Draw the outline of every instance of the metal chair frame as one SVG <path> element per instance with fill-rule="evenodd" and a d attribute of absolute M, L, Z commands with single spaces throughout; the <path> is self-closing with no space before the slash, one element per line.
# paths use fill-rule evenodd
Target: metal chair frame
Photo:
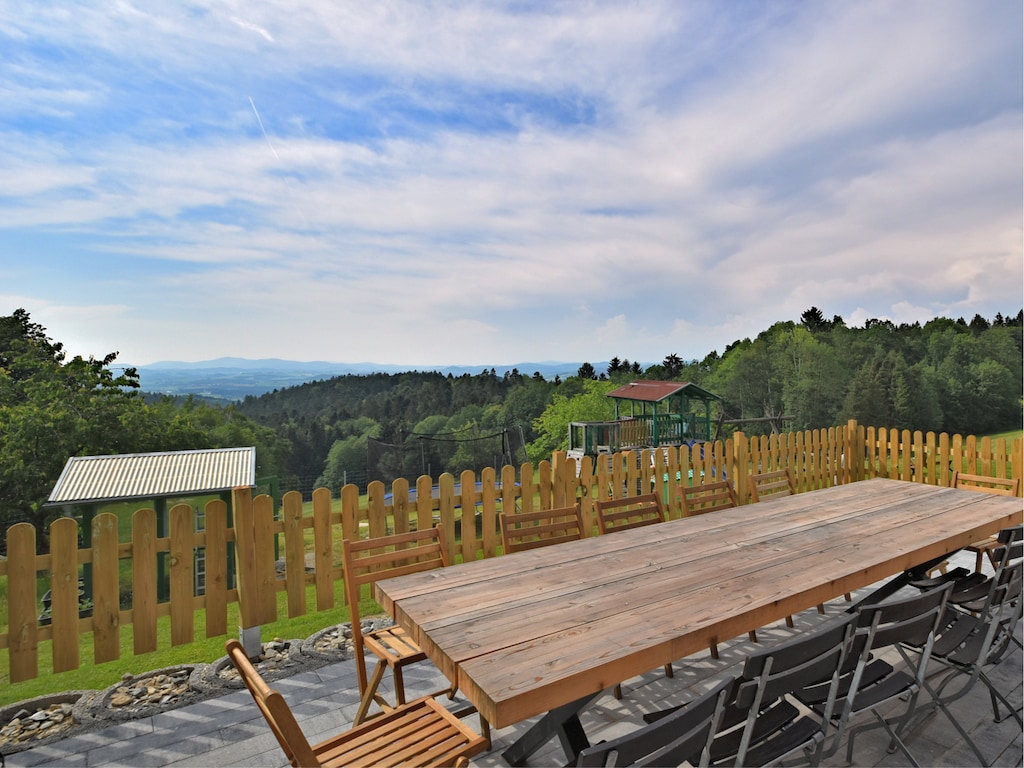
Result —
<path fill-rule="evenodd" d="M 988 763 L 980 748 L 954 716 L 948 705 L 968 694 L 979 681 L 989 690 L 995 723 L 1012 716 L 1024 727 L 1019 709 L 1012 704 L 987 675 L 985 669 L 1001 663 L 1011 642 L 1017 642 L 1014 634 L 1024 609 L 1022 590 L 1024 583 L 1024 560 L 1019 560 L 1022 533 L 1019 527 L 1002 530 L 998 537 L 1003 549 L 996 573 L 990 580 L 988 595 L 979 603 L 950 607 L 943 618 L 930 658 L 941 667 L 942 678 L 936 685 L 925 679 L 923 686 L 932 699 L 920 711 L 914 726 L 935 710 L 941 711 L 976 755 L 983 766 Z M 922 651 L 916 644 L 903 644 L 898 648 L 905 659 Z M 956 680 L 963 682 L 959 688 L 949 689 Z M 1007 709 L 1007 716 L 1000 715 L 1000 704 Z"/>

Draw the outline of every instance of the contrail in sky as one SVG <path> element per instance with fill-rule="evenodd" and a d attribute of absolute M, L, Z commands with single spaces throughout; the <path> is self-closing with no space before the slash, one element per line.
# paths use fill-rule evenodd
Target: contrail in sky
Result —
<path fill-rule="evenodd" d="M 249 95 L 250 104 L 260 127 L 265 140 L 276 160 L 280 163 L 280 158 L 269 137 L 253 99 Z M 295 203 L 295 195 L 291 180 L 286 175 L 283 179 L 284 184 L 288 187 L 289 192 L 292 199 L 292 206 L 307 229 L 309 225 L 303 210 Z"/>
<path fill-rule="evenodd" d="M 251 96 L 248 97 L 253 111 L 256 117 L 266 142 L 277 160 L 280 161 L 278 154 L 272 144 L 253 100 Z"/>

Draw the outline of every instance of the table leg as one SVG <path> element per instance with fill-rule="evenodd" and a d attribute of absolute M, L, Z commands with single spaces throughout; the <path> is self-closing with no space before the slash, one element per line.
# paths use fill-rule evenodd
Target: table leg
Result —
<path fill-rule="evenodd" d="M 600 691 L 550 711 L 534 724 L 507 749 L 503 753 L 503 757 L 510 766 L 522 766 L 526 764 L 527 759 L 541 748 L 553 737 L 557 735 L 569 760 L 574 763 L 580 752 L 590 746 L 579 719 L 579 712 L 604 691 Z"/>

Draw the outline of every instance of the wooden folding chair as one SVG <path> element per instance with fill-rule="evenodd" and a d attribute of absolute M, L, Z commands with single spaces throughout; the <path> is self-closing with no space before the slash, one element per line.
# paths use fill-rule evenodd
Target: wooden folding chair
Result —
<path fill-rule="evenodd" d="M 490 748 L 489 735 L 479 735 L 429 695 L 404 704 L 364 724 L 315 744 L 310 744 L 282 695 L 268 687 L 247 656 L 241 643 L 233 639 L 226 642 L 227 653 L 278 741 L 290 764 L 297 768 L 301 766 L 334 767 L 393 765 L 424 766 L 468 766 L 468 759 Z"/>
<path fill-rule="evenodd" d="M 642 495 L 617 499 L 599 500 L 595 503 L 600 534 L 622 531 L 667 521 L 665 515 L 661 499 L 657 494 L 651 493 Z"/>
<path fill-rule="evenodd" d="M 796 491 L 794 482 L 788 467 L 783 469 L 749 475 L 749 491 L 752 504 L 764 500 L 769 500 L 784 496 L 795 495 Z"/>
<path fill-rule="evenodd" d="M 731 483 L 725 480 L 700 483 L 692 486 L 685 486 L 681 488 L 680 497 L 684 517 L 718 511 L 739 506 L 738 497 Z"/>
<path fill-rule="evenodd" d="M 506 554 L 582 539 L 586 536 L 580 505 L 578 503 L 571 507 L 516 513 L 502 513 L 500 519 L 503 550 Z"/>
<path fill-rule="evenodd" d="M 976 491 L 996 495 L 1018 496 L 1020 491 L 1020 478 L 998 478 L 955 471 L 953 477 L 951 485 L 956 488 Z M 981 573 L 984 557 L 988 557 L 994 570 L 998 566 L 995 552 L 1001 545 L 994 536 L 968 545 L 964 550 L 976 553 L 976 572 Z"/>
<path fill-rule="evenodd" d="M 392 707 L 377 690 L 386 670 L 391 669 L 394 680 L 396 704 L 404 704 L 405 696 L 402 669 L 407 666 L 427 659 L 426 655 L 401 627 L 393 626 L 378 629 L 364 635 L 362 631 L 359 605 L 362 588 L 383 579 L 443 567 L 449 564 L 448 550 L 440 527 L 362 540 L 344 539 L 342 543 L 345 587 L 351 615 L 352 635 L 356 659 L 357 674 L 362 700 L 354 721 L 357 726 L 363 722 L 372 703 L 376 701 L 386 713 Z M 369 649 L 378 659 L 371 678 L 367 679 L 364 649 Z M 456 692 L 454 686 L 446 691 L 450 697 Z"/>

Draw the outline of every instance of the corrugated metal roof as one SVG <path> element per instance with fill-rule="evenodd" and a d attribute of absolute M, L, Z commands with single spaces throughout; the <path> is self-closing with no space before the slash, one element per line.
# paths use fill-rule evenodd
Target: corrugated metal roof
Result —
<path fill-rule="evenodd" d="M 608 393 L 608 397 L 648 402 L 659 402 L 672 395 L 679 393 L 704 399 L 721 399 L 720 397 L 694 384 L 687 382 L 673 382 L 642 380 L 627 384 Z"/>
<path fill-rule="evenodd" d="M 75 457 L 69 459 L 48 500 L 47 505 L 64 505 L 139 498 L 154 498 L 218 492 L 241 486 L 251 487 L 255 485 L 255 447 L 246 447 L 139 454 Z"/>

